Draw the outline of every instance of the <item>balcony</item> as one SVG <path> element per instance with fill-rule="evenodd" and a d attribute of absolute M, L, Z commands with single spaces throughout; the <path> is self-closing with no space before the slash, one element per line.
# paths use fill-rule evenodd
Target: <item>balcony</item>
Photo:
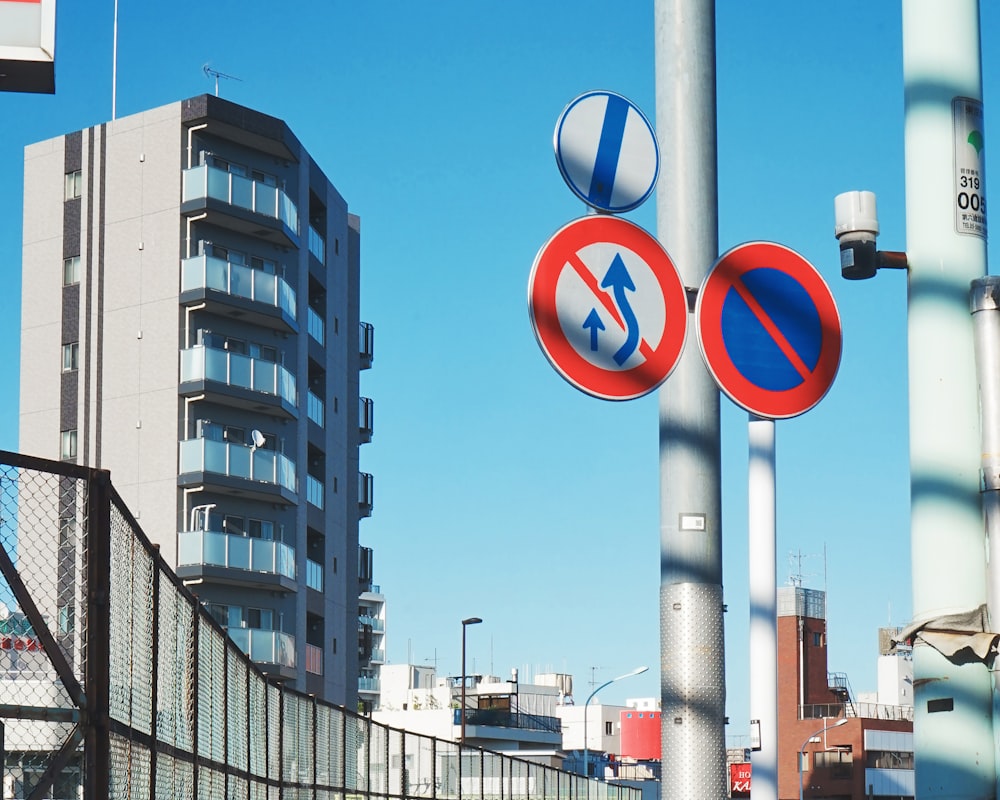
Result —
<path fill-rule="evenodd" d="M 205 393 L 212 402 L 275 414 L 293 419 L 298 417 L 297 404 L 298 400 L 296 378 L 290 371 L 275 362 L 202 345 L 198 345 L 180 351 L 180 379 L 182 395 Z"/>
<path fill-rule="evenodd" d="M 213 531 L 187 531 L 178 533 L 177 575 L 184 580 L 202 579 L 214 583 L 241 586 L 267 590 L 295 591 L 296 587 L 295 550 L 284 543 Z"/>
<path fill-rule="evenodd" d="M 308 250 L 324 267 L 326 263 L 326 244 L 325 239 L 322 234 L 310 224 L 308 231 Z"/>
<path fill-rule="evenodd" d="M 374 327 L 371 323 L 360 322 L 359 343 L 360 369 L 370 369 L 373 363 Z"/>
<path fill-rule="evenodd" d="M 229 636 L 240 650 L 267 672 L 276 673 L 287 678 L 294 678 L 296 665 L 295 648 L 295 638 L 291 635 L 278 631 L 266 629 L 238 628 L 231 627 L 227 629 Z"/>
<path fill-rule="evenodd" d="M 308 390 L 307 397 L 307 417 L 321 428 L 325 428 L 325 404 L 323 400 Z"/>
<path fill-rule="evenodd" d="M 368 473 L 361 472 L 358 474 L 359 482 L 359 512 L 362 517 L 367 517 L 371 516 L 373 509 L 373 476 Z"/>
<path fill-rule="evenodd" d="M 323 652 L 321 648 L 310 644 L 305 644 L 305 669 L 307 673 L 319 675 L 323 675 Z"/>
<path fill-rule="evenodd" d="M 358 688 L 359 692 L 374 693 L 378 693 L 380 690 L 380 681 L 378 678 L 364 677 L 359 677 L 358 682 Z"/>
<path fill-rule="evenodd" d="M 368 615 L 359 615 L 359 625 L 368 625 L 373 631 L 380 632 L 384 632 L 384 622 L 382 619 Z"/>
<path fill-rule="evenodd" d="M 465 726 L 481 726 L 493 728 L 510 728 L 528 731 L 538 731 L 561 734 L 561 721 L 558 717 L 554 717 L 523 713 L 501 708 L 469 708 L 465 710 Z M 455 708 L 453 712 L 455 725 L 461 725 L 461 709 Z"/>
<path fill-rule="evenodd" d="M 324 569 L 322 565 L 310 559 L 306 559 L 306 583 L 307 587 L 320 592 L 324 592 Z"/>
<path fill-rule="evenodd" d="M 202 438 L 195 438 L 179 442 L 179 471 L 178 482 L 179 486 L 209 485 L 216 491 L 229 495 L 247 497 L 272 502 L 297 503 L 296 465 L 281 453 L 263 448 L 254 448 L 239 444 Z"/>
<path fill-rule="evenodd" d="M 225 216 L 213 217 L 211 221 L 240 232 L 294 247 L 299 247 L 299 223 L 297 207 L 283 190 L 273 185 L 208 165 L 201 165 L 183 171 L 182 184 L 182 213 L 196 213 L 206 210 L 218 210 Z M 267 227 L 267 219 L 278 223 L 272 228 Z"/>
<path fill-rule="evenodd" d="M 268 272 L 206 255 L 201 255 L 181 260 L 181 302 L 186 304 L 209 300 L 221 307 L 212 309 L 219 313 L 281 330 L 296 332 L 297 297 L 295 291 L 283 278 Z"/>
<path fill-rule="evenodd" d="M 311 306 L 307 308 L 307 330 L 310 336 L 319 344 L 325 346 L 325 323 L 322 317 Z"/>
<path fill-rule="evenodd" d="M 373 399 L 365 397 L 359 397 L 359 425 L 360 443 L 370 443 L 373 435 Z"/>
<path fill-rule="evenodd" d="M 325 488 L 323 483 L 311 475 L 306 475 L 306 498 L 308 502 L 320 510 L 324 510 L 325 500 Z"/>

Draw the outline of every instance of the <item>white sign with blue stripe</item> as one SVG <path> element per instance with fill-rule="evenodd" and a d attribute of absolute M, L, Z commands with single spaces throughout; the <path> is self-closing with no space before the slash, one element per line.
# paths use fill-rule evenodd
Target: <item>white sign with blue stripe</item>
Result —
<path fill-rule="evenodd" d="M 554 131 L 554 149 L 560 171 L 570 189 L 588 205 L 610 213 L 626 212 L 638 207 L 648 198 L 654 189 L 659 167 L 659 156 L 655 133 L 649 121 L 637 106 L 624 97 L 614 92 L 598 90 L 585 93 L 574 99 L 561 114 Z"/>

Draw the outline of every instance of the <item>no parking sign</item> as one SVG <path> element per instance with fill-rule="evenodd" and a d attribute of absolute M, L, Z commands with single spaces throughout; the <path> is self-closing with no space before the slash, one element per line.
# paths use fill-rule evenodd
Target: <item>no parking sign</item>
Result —
<path fill-rule="evenodd" d="M 698 337 L 705 362 L 719 386 L 733 401 L 758 417 L 777 419 L 798 416 L 815 406 L 829 390 L 839 367 L 842 345 L 841 323 L 836 304 L 824 279 L 806 259 L 788 247 L 768 242 L 753 242 L 738 246 L 724 254 L 707 274 L 700 290 L 696 309 Z"/>

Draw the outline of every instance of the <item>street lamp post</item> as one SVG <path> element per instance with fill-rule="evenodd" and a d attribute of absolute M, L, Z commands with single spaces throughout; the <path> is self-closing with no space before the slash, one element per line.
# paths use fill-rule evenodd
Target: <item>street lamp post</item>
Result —
<path fill-rule="evenodd" d="M 466 630 L 467 626 L 482 623 L 483 619 L 476 617 L 472 617 L 462 620 L 461 683 L 460 733 L 460 745 L 464 745 L 465 741 L 466 725 Z"/>
<path fill-rule="evenodd" d="M 583 750 L 584 772 L 585 777 L 590 777 L 589 768 L 588 727 L 588 712 L 590 702 L 596 694 L 606 687 L 613 683 L 623 679 L 641 674 L 648 670 L 648 666 L 641 666 L 627 673 L 614 678 L 597 687 L 588 697 L 585 703 L 584 709 L 583 730 L 584 746 Z"/>
<path fill-rule="evenodd" d="M 829 725 L 826 725 L 809 736 L 803 743 L 799 752 L 798 768 L 800 785 L 799 796 L 799 800 L 803 800 L 803 765 L 805 750 L 806 746 L 813 740 L 830 729 L 837 727 L 846 723 L 848 719 L 844 717 Z"/>

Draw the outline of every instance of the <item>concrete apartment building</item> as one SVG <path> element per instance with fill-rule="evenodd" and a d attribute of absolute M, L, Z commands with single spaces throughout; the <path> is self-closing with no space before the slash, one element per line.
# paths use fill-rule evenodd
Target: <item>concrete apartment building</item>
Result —
<path fill-rule="evenodd" d="M 359 446 L 371 438 L 372 402 L 359 394 L 359 374 L 372 363 L 372 327 L 359 319 L 360 222 L 285 122 L 214 96 L 202 95 L 31 145 L 25 151 L 20 407 L 20 451 L 110 470 L 113 483 L 151 540 L 232 637 L 263 670 L 301 690 L 354 709 L 363 654 L 359 642 L 359 520 L 372 512 L 372 476 L 360 472 Z"/>

